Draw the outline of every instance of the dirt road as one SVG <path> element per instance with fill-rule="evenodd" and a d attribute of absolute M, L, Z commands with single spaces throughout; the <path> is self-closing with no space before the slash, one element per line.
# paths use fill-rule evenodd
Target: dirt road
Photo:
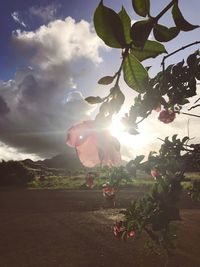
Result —
<path fill-rule="evenodd" d="M 100 191 L 78 191 L 56 190 L 14 190 L 0 189 L 0 267 L 49 267 L 53 266 L 58 267 L 154 267 L 164 267 L 166 260 L 165 256 L 146 255 L 143 245 L 143 240 L 132 240 L 125 242 L 116 240 L 112 233 L 111 229 L 113 222 L 118 216 L 119 210 L 127 206 L 131 199 L 132 199 L 142 194 L 128 190 L 119 192 L 117 207 L 115 210 L 108 207 L 103 198 Z M 200 267 L 200 210 L 199 205 L 194 206 L 186 199 L 183 205 L 181 226 L 178 232 L 179 238 L 177 242 L 177 249 L 174 256 L 169 260 L 168 267 Z M 192 206 L 192 210 L 187 208 Z"/>

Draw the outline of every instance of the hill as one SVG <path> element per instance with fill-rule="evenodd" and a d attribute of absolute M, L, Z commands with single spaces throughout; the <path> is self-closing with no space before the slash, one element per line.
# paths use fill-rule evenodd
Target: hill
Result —
<path fill-rule="evenodd" d="M 67 148 L 65 152 L 61 154 L 55 156 L 51 158 L 37 161 L 33 161 L 30 159 L 26 159 L 22 161 L 21 162 L 27 167 L 32 170 L 36 172 L 50 171 L 55 172 L 59 172 L 74 171 L 79 170 L 83 168 L 83 166 L 76 155 L 75 151 L 71 148 Z"/>

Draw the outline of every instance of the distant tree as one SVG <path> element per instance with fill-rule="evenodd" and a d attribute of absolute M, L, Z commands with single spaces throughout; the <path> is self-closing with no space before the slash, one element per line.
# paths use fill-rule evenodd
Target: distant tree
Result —
<path fill-rule="evenodd" d="M 8 186 L 12 185 L 23 186 L 34 179 L 34 175 L 33 172 L 29 171 L 21 162 L 11 161 L 7 161 L 9 162 L 2 161 L 0 164 L 0 186 Z"/>

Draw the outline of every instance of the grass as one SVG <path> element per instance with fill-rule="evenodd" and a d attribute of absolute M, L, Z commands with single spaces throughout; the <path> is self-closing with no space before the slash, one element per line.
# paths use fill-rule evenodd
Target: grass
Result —
<path fill-rule="evenodd" d="M 190 172 L 186 173 L 185 177 L 186 175 L 186 178 L 193 180 L 199 180 L 200 178 L 200 172 Z"/>
<path fill-rule="evenodd" d="M 189 172 L 185 174 L 186 179 L 192 180 L 190 181 L 182 182 L 182 184 L 183 188 L 187 190 L 191 189 L 192 185 L 192 182 L 195 180 L 200 180 L 200 172 Z"/>
<path fill-rule="evenodd" d="M 34 181 L 29 184 L 30 189 L 31 188 L 55 189 L 80 189 L 81 185 L 82 187 L 84 183 L 84 179 L 83 176 L 79 175 L 81 176 L 76 176 L 72 177 L 68 176 L 46 176 L 44 181 L 40 181 L 39 177 L 36 177 Z"/>
<path fill-rule="evenodd" d="M 29 184 L 29 188 L 42 189 L 87 189 L 85 182 L 85 176 L 86 175 L 82 174 L 81 175 L 71 176 L 46 176 L 44 181 L 40 181 L 39 177 L 36 177 L 35 180 L 30 183 Z M 148 187 L 152 186 L 153 183 L 153 179 L 149 178 L 133 178 L 129 180 L 122 180 L 120 184 L 120 188 L 131 188 Z M 107 177 L 103 176 L 99 176 L 101 177 L 96 177 L 94 180 L 94 188 L 92 189 L 101 189 L 103 184 L 107 182 L 109 182 L 108 181 Z"/>
<path fill-rule="evenodd" d="M 29 184 L 29 188 L 42 189 L 78 189 L 87 189 L 85 182 L 85 174 L 78 174 L 80 175 L 66 176 L 59 175 L 57 176 L 46 176 L 44 181 L 40 181 L 39 177 L 36 177 L 34 181 Z M 148 176 L 143 174 L 139 174 L 137 178 L 132 178 L 129 180 L 122 179 L 120 183 L 120 188 L 126 188 L 126 189 L 130 188 L 134 189 L 145 188 L 149 188 L 153 185 L 154 181 L 151 176 Z M 100 175 L 94 179 L 94 188 L 92 189 L 101 189 L 103 184 L 107 182 L 108 181 L 107 177 L 103 175 Z M 195 180 L 200 179 L 200 173 L 198 172 L 194 172 L 192 173 L 188 173 L 186 174 L 186 178 L 190 179 L 191 181 Z M 191 183 L 192 182 L 188 181 L 182 183 L 184 189 L 188 189 L 191 187 Z"/>

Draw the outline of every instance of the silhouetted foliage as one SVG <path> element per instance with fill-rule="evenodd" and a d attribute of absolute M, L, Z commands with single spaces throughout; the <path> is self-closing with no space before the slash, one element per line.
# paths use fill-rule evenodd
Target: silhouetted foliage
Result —
<path fill-rule="evenodd" d="M 21 162 L 9 161 L 8 162 L 2 161 L 0 164 L 0 186 L 11 186 L 9 185 L 23 186 L 34 179 L 34 177 L 33 173 L 26 168 Z"/>

